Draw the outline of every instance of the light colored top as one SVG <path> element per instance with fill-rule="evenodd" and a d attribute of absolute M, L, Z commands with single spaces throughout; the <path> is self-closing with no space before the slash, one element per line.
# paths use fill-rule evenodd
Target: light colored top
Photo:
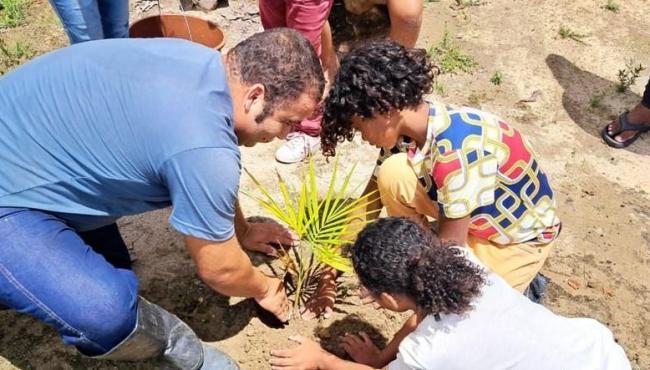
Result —
<path fill-rule="evenodd" d="M 234 232 L 233 220 L 240 173 L 240 155 L 232 117 L 232 103 L 225 70 L 219 52 L 185 40 L 168 39 L 118 39 L 94 41 L 75 45 L 46 54 L 24 65 L 0 79 L 0 217 L 9 207 L 39 209 L 54 214 L 79 231 L 87 231 L 112 223 L 121 216 L 136 214 L 173 205 L 170 224 L 181 233 L 203 239 L 218 241 L 230 239 Z"/>
<path fill-rule="evenodd" d="M 533 303 L 512 288 L 502 279 L 493 273 L 487 273 L 487 283 L 482 290 L 482 296 L 475 301 L 474 310 L 464 315 L 440 315 L 440 321 L 436 321 L 433 315 L 426 317 L 411 334 L 406 337 L 400 345 L 397 359 L 389 364 L 388 370 L 422 369 L 434 370 L 629 370 L 631 366 L 623 350 L 614 340 L 610 330 L 595 320 L 586 318 L 567 318 L 553 313 L 541 305 Z M 467 252 L 471 259 L 478 264 L 471 252 Z"/>

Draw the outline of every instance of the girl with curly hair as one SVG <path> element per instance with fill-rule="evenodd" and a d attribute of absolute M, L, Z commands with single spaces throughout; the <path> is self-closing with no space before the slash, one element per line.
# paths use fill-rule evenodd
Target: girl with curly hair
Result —
<path fill-rule="evenodd" d="M 321 349 L 316 343 L 301 337 L 292 338 L 301 343 L 296 349 L 272 351 L 271 365 L 273 370 L 316 369 L 324 370 L 387 369 L 443 369 L 447 370 L 506 369 L 554 370 L 559 369 L 586 370 L 618 370 L 631 369 L 623 350 L 614 340 L 610 331 L 595 320 L 584 318 L 567 318 L 556 315 L 541 305 L 533 303 L 510 287 L 503 279 L 488 270 L 465 248 L 442 244 L 436 235 L 407 218 L 394 218 L 388 217 L 366 226 L 351 249 L 353 265 L 361 283 L 381 307 L 397 312 L 414 311 L 413 315 L 383 351 L 375 346 L 367 334 L 347 335 L 342 339 L 342 346 L 356 362 L 345 361 Z"/>
<path fill-rule="evenodd" d="M 379 190 L 380 198 L 367 211 L 378 211 L 385 206 L 388 216 L 410 216 L 425 224 L 428 218 L 437 219 L 441 239 L 468 245 L 482 262 L 506 280 L 511 286 L 537 300 L 542 295 L 545 279 L 538 274 L 560 230 L 553 191 L 530 145 L 515 128 L 495 115 L 468 107 L 458 107 L 427 98 L 432 89 L 435 69 L 424 50 L 406 48 L 390 41 L 380 41 L 363 46 L 351 52 L 342 60 L 340 69 L 326 102 L 321 139 L 325 155 L 333 155 L 339 142 L 352 139 L 359 130 L 363 139 L 381 149 L 378 164 L 365 192 Z"/>

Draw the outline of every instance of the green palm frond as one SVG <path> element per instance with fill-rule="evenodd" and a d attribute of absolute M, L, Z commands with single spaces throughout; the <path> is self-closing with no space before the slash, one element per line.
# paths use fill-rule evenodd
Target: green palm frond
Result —
<path fill-rule="evenodd" d="M 300 247 L 309 249 L 284 254 L 280 260 L 292 259 L 292 262 L 284 262 L 286 272 L 296 275 L 294 279 L 295 287 L 296 301 L 301 301 L 300 294 L 306 290 L 306 284 L 310 274 L 314 274 L 323 266 L 328 266 L 343 272 L 352 272 L 351 260 L 341 254 L 341 247 L 350 242 L 347 237 L 350 230 L 356 230 L 367 223 L 366 216 L 371 212 L 364 212 L 356 221 L 350 218 L 367 208 L 377 195 L 372 193 L 353 199 L 348 198 L 362 183 L 350 190 L 350 184 L 356 169 L 356 164 L 342 177 L 342 181 L 338 185 L 340 166 L 336 157 L 324 198 L 320 197 L 314 161 L 310 161 L 299 186 L 294 190 L 286 182 L 281 175 L 277 174 L 277 186 L 280 196 L 273 196 L 269 190 L 248 171 L 244 169 L 253 182 L 258 192 L 254 194 L 243 191 L 241 192 L 253 199 L 272 216 L 294 231 L 302 242 Z"/>

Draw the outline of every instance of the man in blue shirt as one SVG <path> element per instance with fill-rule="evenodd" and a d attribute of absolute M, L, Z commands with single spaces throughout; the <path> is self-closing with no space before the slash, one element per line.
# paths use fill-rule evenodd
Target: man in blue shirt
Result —
<path fill-rule="evenodd" d="M 225 55 L 193 43 L 177 39 L 103 40 L 75 45 L 38 58 L 0 79 L 0 304 L 28 314 L 57 328 L 66 344 L 74 345 L 85 355 L 116 360 L 156 359 L 181 369 L 229 369 L 237 366 L 224 354 L 204 346 L 189 327 L 172 314 L 138 296 L 138 283 L 125 246 L 115 223 L 119 217 L 172 206 L 170 225 L 185 236 L 186 247 L 196 263 L 199 278 L 223 295 L 251 297 L 281 320 L 286 320 L 288 302 L 281 282 L 254 269 L 241 247 L 269 253 L 270 243 L 292 243 L 287 231 L 277 224 L 247 223 L 237 204 L 240 163 L 239 144 L 248 146 L 286 136 L 294 124 L 313 113 L 324 89 L 323 72 L 309 42 L 293 30 L 277 29 L 257 34 L 237 45 Z"/>

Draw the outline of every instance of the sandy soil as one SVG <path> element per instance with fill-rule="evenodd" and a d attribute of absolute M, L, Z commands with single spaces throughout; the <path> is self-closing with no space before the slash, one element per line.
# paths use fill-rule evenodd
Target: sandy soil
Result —
<path fill-rule="evenodd" d="M 532 142 L 558 196 L 559 210 L 565 228 L 543 272 L 553 280 L 545 306 L 562 315 L 594 317 L 607 325 L 625 349 L 635 369 L 650 369 L 650 282 L 650 194 L 650 136 L 646 135 L 626 150 L 613 150 L 602 143 L 598 132 L 610 117 L 638 102 L 649 73 L 645 71 L 628 93 L 616 93 L 614 87 L 618 70 L 624 67 L 627 58 L 650 67 L 650 24 L 647 19 L 648 0 L 629 0 L 622 2 L 618 14 L 602 8 L 606 1 L 486 0 L 479 5 L 459 9 L 452 0 L 427 3 L 419 46 L 427 48 L 438 41 L 446 26 L 458 46 L 476 58 L 480 65 L 473 74 L 441 75 L 445 101 L 472 105 L 497 113 L 520 129 Z M 400 327 L 402 316 L 360 304 L 354 293 L 354 277 L 341 278 L 342 294 L 330 319 L 293 322 L 285 329 L 271 329 L 260 322 L 251 301 L 217 296 L 199 281 L 178 236 L 166 224 L 167 210 L 124 219 L 120 226 L 136 260 L 135 268 L 141 279 L 141 294 L 185 319 L 201 337 L 231 354 L 246 369 L 266 369 L 269 349 L 288 346 L 287 335 L 298 333 L 320 339 L 324 346 L 335 351 L 338 333 L 362 329 L 385 341 Z M 72 348 L 63 346 L 55 331 L 26 316 L 10 312 L 0 312 L 0 369 L 151 369 L 151 365 L 98 362 L 83 358 Z M 33 0 L 26 26 L 0 31 L 3 40 L 25 42 L 38 54 L 67 43 L 46 0 Z M 207 14 L 192 12 L 219 22 L 228 32 L 227 47 L 260 28 L 254 2 L 230 0 L 230 5 Z M 271 160 L 279 142 L 243 150 L 243 164 L 272 186 L 275 170 L 294 180 L 304 166 L 282 166 Z M 372 169 L 376 152 L 359 141 L 344 145 L 341 156 L 359 161 L 357 181 L 364 182 Z M 338 17 L 335 26 L 338 40 L 348 39 L 355 29 Z M 586 35 L 582 43 L 559 37 L 561 25 Z M 320 155 L 315 158 L 323 182 L 331 168 Z M 262 212 L 252 201 L 242 197 L 242 205 L 249 216 Z M 132 19 L 143 17 L 142 3 L 133 3 Z M 496 87 L 489 79 L 498 69 L 503 75 L 503 83 Z M 592 108 L 590 103 L 595 94 L 604 94 L 600 107 Z M 176 12 L 173 0 L 164 0 L 163 11 Z M 521 102 L 538 89 L 541 93 L 536 102 Z M 242 189 L 252 189 L 250 180 L 242 176 Z M 253 256 L 257 265 L 264 262 L 262 257 Z M 146 14 L 158 12 L 154 6 Z"/>

